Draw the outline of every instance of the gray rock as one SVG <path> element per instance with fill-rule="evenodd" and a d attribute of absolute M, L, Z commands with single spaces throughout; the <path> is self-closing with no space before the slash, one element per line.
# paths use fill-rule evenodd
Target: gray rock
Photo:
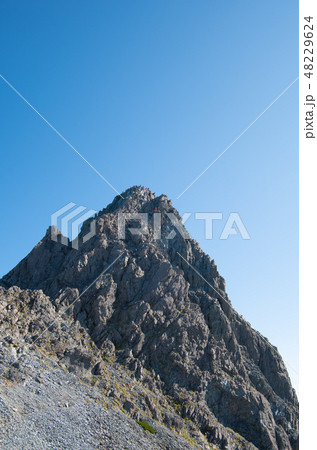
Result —
<path fill-rule="evenodd" d="M 134 186 L 125 192 L 97 215 L 97 234 L 84 244 L 82 238 L 89 228 L 91 219 L 84 223 L 79 239 L 79 251 L 50 240 L 50 230 L 29 255 L 1 280 L 2 285 L 10 290 L 2 290 L 0 317 L 3 329 L 7 332 L 5 315 L 14 305 L 8 305 L 11 295 L 20 296 L 20 302 L 28 304 L 32 314 L 25 321 L 26 342 L 34 340 L 56 315 L 73 302 L 80 292 L 81 296 L 49 330 L 54 351 L 67 367 L 79 377 L 89 377 L 89 373 L 101 378 L 101 386 L 106 368 L 115 361 L 143 386 L 171 403 L 173 411 L 161 411 L 152 401 L 137 398 L 133 408 L 120 394 L 117 401 L 129 412 L 146 411 L 151 418 L 158 418 L 169 427 L 179 432 L 187 418 L 192 424 L 191 436 L 205 436 L 211 445 L 223 448 L 298 449 L 298 402 L 283 361 L 277 350 L 240 315 L 234 310 L 225 291 L 225 283 L 212 259 L 201 250 L 197 242 L 187 238 L 185 227 L 175 228 L 168 215 L 172 213 L 180 220 L 179 215 L 165 195 L 157 197 L 147 189 Z M 118 239 L 118 214 L 125 212 L 149 213 L 150 221 L 147 235 L 137 236 L 128 231 L 125 239 Z M 162 239 L 154 240 L 153 215 L 156 211 L 162 214 Z M 116 263 L 86 291 L 87 287 L 120 255 Z M 15 344 L 24 342 L 20 332 L 14 331 Z M 11 326 L 16 330 L 15 317 L 10 311 Z M 66 351 L 56 343 L 64 338 Z M 173 230 L 175 235 L 173 239 L 166 239 Z M 40 336 L 39 343 L 44 347 L 44 340 Z"/>

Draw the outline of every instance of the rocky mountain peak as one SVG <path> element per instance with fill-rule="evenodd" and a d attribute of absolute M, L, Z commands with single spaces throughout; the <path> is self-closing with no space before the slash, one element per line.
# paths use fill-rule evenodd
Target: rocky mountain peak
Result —
<path fill-rule="evenodd" d="M 120 195 L 116 196 L 110 205 L 107 206 L 104 211 L 107 213 L 115 213 L 119 211 L 124 212 L 133 211 L 138 212 L 142 209 L 143 205 L 155 199 L 155 194 L 150 191 L 151 190 L 142 186 L 133 186 L 125 191 Z"/>
<path fill-rule="evenodd" d="M 69 345 L 59 346 L 60 359 L 71 370 L 97 374 L 102 385 L 107 367 L 115 362 L 155 395 L 167 396 L 173 406 L 173 414 L 162 409 L 150 400 L 143 407 L 146 414 L 170 427 L 182 429 L 184 420 L 189 419 L 210 444 L 220 449 L 296 449 L 298 444 L 298 402 L 283 361 L 277 350 L 240 315 L 233 308 L 226 292 L 224 280 L 219 273 L 213 260 L 200 249 L 199 244 L 184 233 L 184 226 L 176 227 L 167 214 L 179 215 L 165 195 L 157 197 L 147 188 L 134 186 L 115 198 L 112 203 L 83 225 L 82 236 L 86 233 L 92 220 L 96 220 L 96 234 L 85 242 L 82 238 L 78 250 L 50 239 L 48 233 L 21 262 L 1 280 L 3 304 L 7 305 L 13 295 L 29 305 L 45 305 L 45 310 L 35 309 L 40 324 L 43 311 L 53 316 L 66 308 L 65 325 L 60 324 L 61 339 Z M 139 235 L 131 232 L 131 225 L 128 220 L 125 237 L 118 235 L 118 218 L 121 213 L 148 213 L 149 219 L 147 232 Z M 162 237 L 155 236 L 153 222 L 155 213 L 162 214 Z M 93 356 L 85 356 L 89 349 L 82 347 L 86 335 L 92 340 Z M 127 407 L 133 418 L 139 402 L 131 397 Z M 81 330 L 81 339 L 77 333 L 69 335 L 68 328 L 73 326 Z M 25 317 L 24 322 L 28 330 L 37 329 L 30 325 L 30 317 Z M 124 406 L 126 399 L 123 394 L 118 397 Z M 55 329 L 54 340 L 59 338 Z"/>

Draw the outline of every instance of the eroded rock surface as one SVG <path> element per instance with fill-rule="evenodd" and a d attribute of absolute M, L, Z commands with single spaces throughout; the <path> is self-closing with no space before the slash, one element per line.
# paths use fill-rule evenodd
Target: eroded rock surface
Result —
<path fill-rule="evenodd" d="M 133 379 L 167 403 L 163 409 L 150 399 L 140 406 L 136 398 L 119 397 L 118 401 L 131 417 L 141 417 L 143 413 L 179 433 L 185 430 L 198 445 L 212 445 L 216 448 L 296 449 L 298 445 L 298 402 L 283 361 L 277 350 L 240 315 L 234 310 L 226 293 L 224 280 L 220 275 L 215 264 L 188 235 L 184 227 L 175 226 L 174 219 L 180 220 L 180 216 L 166 196 L 156 197 L 149 189 L 134 187 L 129 189 L 96 216 L 96 235 L 86 242 L 82 239 L 89 230 L 91 219 L 83 225 L 79 238 L 79 250 L 63 245 L 57 230 L 49 229 L 45 236 L 26 258 L 2 279 L 0 313 L 2 335 L 6 339 L 11 335 L 15 347 L 34 342 L 48 352 L 48 346 L 64 365 L 80 377 L 97 376 L 101 386 L 106 372 L 113 364 L 117 364 Z M 148 213 L 149 222 L 146 234 L 134 234 L 131 228 L 138 228 L 137 218 L 127 220 L 125 240 L 118 237 L 118 217 L 124 213 Z M 161 238 L 158 239 L 154 224 L 159 215 L 162 220 Z M 54 323 L 42 337 L 38 335 L 55 319 Z M 57 243 L 51 239 L 52 230 L 58 236 Z M 191 431 L 184 427 L 187 419 L 192 425 Z M 22 313 L 23 306 L 29 307 L 29 314 Z M 48 337 L 50 343 L 45 347 L 44 336 Z M 24 323 L 18 324 L 22 317 Z"/>

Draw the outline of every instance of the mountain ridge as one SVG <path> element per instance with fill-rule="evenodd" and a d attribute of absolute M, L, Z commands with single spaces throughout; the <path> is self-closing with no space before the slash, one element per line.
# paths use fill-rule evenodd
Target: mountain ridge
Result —
<path fill-rule="evenodd" d="M 133 186 L 117 197 L 94 217 L 84 222 L 78 238 L 79 246 L 78 250 L 51 239 L 51 233 L 61 236 L 57 230 L 50 227 L 44 237 L 24 259 L 0 281 L 6 289 L 17 286 L 21 289 L 41 290 L 56 310 L 67 307 L 70 318 L 85 330 L 99 350 L 110 346 L 117 363 L 128 369 L 140 382 L 144 382 L 144 371 L 153 372 L 155 389 L 172 398 L 176 405 L 175 412 L 182 419 L 190 419 L 211 444 L 224 448 L 298 449 L 298 402 L 283 361 L 277 350 L 240 315 L 234 310 L 225 289 L 225 281 L 218 272 L 215 262 L 201 250 L 198 243 L 190 238 L 184 226 L 171 221 L 171 214 L 180 222 L 180 215 L 165 194 L 157 197 L 147 188 Z M 135 219 L 127 219 L 125 239 L 118 239 L 118 216 L 131 213 L 149 215 L 147 233 L 134 235 L 129 227 L 137 228 Z M 161 238 L 155 239 L 154 219 L 159 213 L 161 217 Z M 96 234 L 85 243 L 83 237 L 88 233 L 92 220 L 96 220 Z M 235 434 L 241 437 L 239 444 L 233 444 Z M 173 231 L 175 237 L 168 238 Z"/>

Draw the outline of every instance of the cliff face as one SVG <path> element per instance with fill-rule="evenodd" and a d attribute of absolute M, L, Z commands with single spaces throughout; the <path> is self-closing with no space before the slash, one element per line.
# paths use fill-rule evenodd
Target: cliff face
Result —
<path fill-rule="evenodd" d="M 2 279 L 2 298 L 7 298 L 9 286 L 17 286 L 21 289 L 42 290 L 53 310 L 53 316 L 67 309 L 68 326 L 81 327 L 96 347 L 96 360 L 89 364 L 90 370 L 96 370 L 101 380 L 108 361 L 99 362 L 98 355 L 111 349 L 112 358 L 135 379 L 171 401 L 174 419 L 168 420 L 164 412 L 156 416 L 171 428 L 187 419 L 217 448 L 295 449 L 298 445 L 298 402 L 283 361 L 277 350 L 240 315 L 234 310 L 225 291 L 225 282 L 218 272 L 215 264 L 188 235 L 183 226 L 176 228 L 172 218 L 181 218 L 166 196 L 157 197 L 147 189 L 133 186 L 116 199 L 96 216 L 96 235 L 83 243 L 91 221 L 86 221 L 79 235 L 79 250 L 60 244 L 60 234 L 56 242 L 51 239 L 52 232 L 58 235 L 57 230 L 49 229 L 45 236 L 26 258 Z M 131 227 L 137 228 L 139 223 L 135 217 L 128 219 L 125 239 L 118 237 L 118 217 L 123 213 L 147 213 L 149 220 L 146 234 L 134 234 Z M 69 367 L 74 367 L 79 357 L 69 358 L 76 346 L 76 336 L 59 349 L 59 358 Z M 162 221 L 161 238 L 154 225 L 159 214 Z M 155 415 L 155 406 L 147 406 L 147 414 Z M 133 418 L 134 405 L 130 410 Z"/>

